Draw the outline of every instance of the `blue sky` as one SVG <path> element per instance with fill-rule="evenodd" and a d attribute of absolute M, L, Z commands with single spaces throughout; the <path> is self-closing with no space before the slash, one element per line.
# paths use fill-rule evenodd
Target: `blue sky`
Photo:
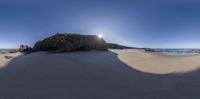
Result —
<path fill-rule="evenodd" d="M 200 2 L 197 0 L 0 0 L 0 48 L 15 48 L 22 44 L 27 44 L 33 46 L 34 43 L 39 40 L 59 32 L 64 33 L 66 32 L 84 34 L 91 34 L 95 35 L 102 34 L 107 42 L 111 42 L 131 46 L 143 47 L 164 48 L 200 48 Z"/>

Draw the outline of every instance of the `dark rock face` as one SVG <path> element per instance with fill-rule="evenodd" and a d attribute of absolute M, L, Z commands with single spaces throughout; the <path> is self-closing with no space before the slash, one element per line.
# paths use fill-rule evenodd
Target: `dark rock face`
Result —
<path fill-rule="evenodd" d="M 32 51 L 32 47 L 31 49 L 28 45 L 20 45 L 19 51 L 22 52 L 28 52 Z"/>
<path fill-rule="evenodd" d="M 107 43 L 107 47 L 110 49 L 135 49 L 133 47 L 129 47 L 116 44 L 112 43 Z"/>
<path fill-rule="evenodd" d="M 38 41 L 34 46 L 34 51 L 40 51 L 57 52 L 64 52 L 81 51 L 98 50 L 107 50 L 106 42 L 101 38 L 96 37 L 98 36 L 91 35 L 87 35 L 71 34 L 56 34 L 56 35 L 49 37 L 41 41 Z"/>
<path fill-rule="evenodd" d="M 148 52 L 156 52 L 154 49 L 146 48 L 145 47 L 145 51 Z"/>

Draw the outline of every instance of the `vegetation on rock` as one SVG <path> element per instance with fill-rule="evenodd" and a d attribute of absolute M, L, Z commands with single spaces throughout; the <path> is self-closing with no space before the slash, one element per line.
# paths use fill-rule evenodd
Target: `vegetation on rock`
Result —
<path fill-rule="evenodd" d="M 107 48 L 112 49 L 133 49 L 135 47 L 129 47 L 116 44 L 112 43 L 107 43 Z"/>
<path fill-rule="evenodd" d="M 106 43 L 103 38 L 98 38 L 97 36 L 93 35 L 88 35 L 70 34 L 61 34 L 57 33 L 59 34 L 54 35 L 43 40 L 37 42 L 34 46 L 34 51 L 40 51 L 57 52 L 64 52 L 81 51 L 99 50 L 107 50 L 107 48 Z"/>

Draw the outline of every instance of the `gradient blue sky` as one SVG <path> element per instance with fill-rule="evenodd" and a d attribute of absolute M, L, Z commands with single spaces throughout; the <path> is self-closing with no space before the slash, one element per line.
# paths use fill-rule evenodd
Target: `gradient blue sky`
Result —
<path fill-rule="evenodd" d="M 102 34 L 107 42 L 112 42 L 132 46 L 143 47 L 166 48 L 200 48 L 200 2 L 197 0 L 0 0 L 0 48 L 15 48 L 22 44 L 27 44 L 32 46 L 36 41 L 59 32 L 67 32 L 85 34 Z"/>

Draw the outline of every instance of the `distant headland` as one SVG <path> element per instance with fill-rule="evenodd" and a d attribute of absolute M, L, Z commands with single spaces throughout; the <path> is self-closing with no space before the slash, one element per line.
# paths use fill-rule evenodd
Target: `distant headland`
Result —
<path fill-rule="evenodd" d="M 19 51 L 24 52 L 35 52 L 39 51 L 56 52 L 67 52 L 80 51 L 84 51 L 97 50 L 106 51 L 109 49 L 131 49 L 134 47 L 129 47 L 116 44 L 112 43 L 106 43 L 106 41 L 102 38 L 99 37 L 95 35 L 82 35 L 78 34 L 62 33 L 58 33 L 54 35 L 46 38 L 42 40 L 36 42 L 36 43 L 32 48 L 27 45 L 21 45 Z"/>

